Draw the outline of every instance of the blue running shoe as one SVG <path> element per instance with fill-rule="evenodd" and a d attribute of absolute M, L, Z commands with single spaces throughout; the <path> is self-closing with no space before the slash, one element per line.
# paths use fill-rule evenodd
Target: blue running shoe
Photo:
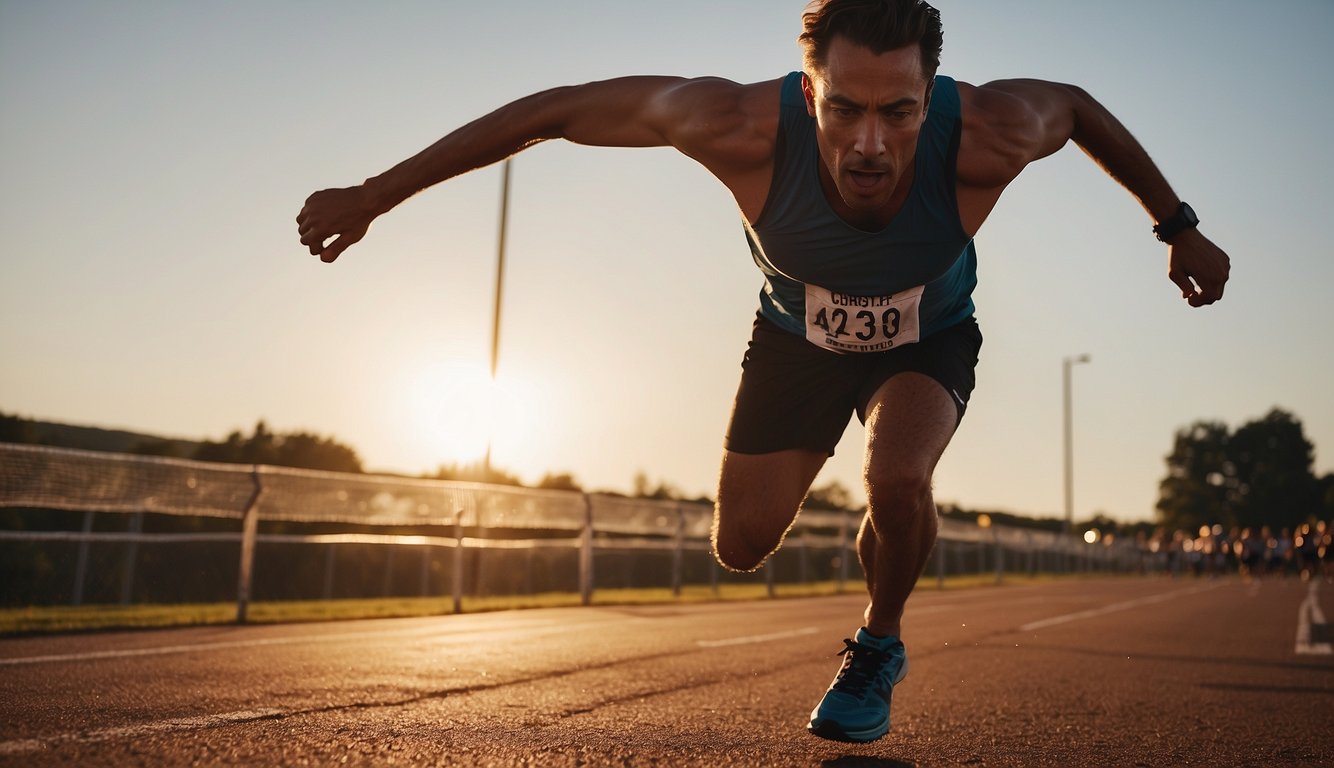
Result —
<path fill-rule="evenodd" d="M 844 640 L 846 648 L 839 653 L 844 657 L 843 665 L 818 706 L 812 711 L 808 729 L 813 734 L 830 740 L 860 742 L 873 741 L 885 735 L 890 729 L 890 706 L 893 687 L 905 677 L 908 669 L 905 647 L 897 637 L 877 638 L 861 627 L 853 640 Z"/>

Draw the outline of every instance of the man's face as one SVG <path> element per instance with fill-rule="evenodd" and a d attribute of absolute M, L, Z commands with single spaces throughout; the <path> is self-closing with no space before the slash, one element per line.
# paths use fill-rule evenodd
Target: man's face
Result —
<path fill-rule="evenodd" d="M 817 119 L 819 152 L 828 176 L 822 179 L 827 192 L 834 192 L 853 213 L 871 216 L 887 208 L 912 164 L 929 97 L 928 83 L 922 69 L 919 48 L 916 44 L 877 55 L 838 36 L 830 44 L 825 65 L 802 80 L 809 113 Z"/>

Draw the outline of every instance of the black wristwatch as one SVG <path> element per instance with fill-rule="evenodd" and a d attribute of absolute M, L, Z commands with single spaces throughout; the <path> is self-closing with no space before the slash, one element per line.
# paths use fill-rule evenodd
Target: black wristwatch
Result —
<path fill-rule="evenodd" d="M 1181 202 L 1174 214 L 1153 227 L 1154 233 L 1159 240 L 1165 243 L 1169 242 L 1174 236 L 1187 229 L 1197 227 L 1199 220 L 1192 207 L 1187 202 Z"/>

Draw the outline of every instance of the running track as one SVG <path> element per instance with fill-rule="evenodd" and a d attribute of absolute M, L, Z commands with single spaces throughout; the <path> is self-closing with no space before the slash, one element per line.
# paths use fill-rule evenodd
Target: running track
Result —
<path fill-rule="evenodd" d="M 804 733 L 805 718 L 837 667 L 841 640 L 856 627 L 862 601 L 855 596 L 724 604 L 542 610 L 431 618 L 0 639 L 0 765 L 603 765 L 799 766 L 1010 765 L 1023 766 L 1334 765 L 1334 664 L 1325 617 L 1334 615 L 1334 586 L 1283 580 L 1125 578 L 916 593 L 904 623 L 912 671 L 895 692 L 894 731 L 869 746 L 825 742 Z"/>

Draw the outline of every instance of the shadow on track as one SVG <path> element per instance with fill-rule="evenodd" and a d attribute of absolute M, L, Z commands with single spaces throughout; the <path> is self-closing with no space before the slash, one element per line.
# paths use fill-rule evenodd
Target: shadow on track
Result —
<path fill-rule="evenodd" d="M 898 760 L 863 756 L 846 755 L 836 758 L 825 760 L 820 763 L 821 768 L 915 768 L 915 763 Z"/>

